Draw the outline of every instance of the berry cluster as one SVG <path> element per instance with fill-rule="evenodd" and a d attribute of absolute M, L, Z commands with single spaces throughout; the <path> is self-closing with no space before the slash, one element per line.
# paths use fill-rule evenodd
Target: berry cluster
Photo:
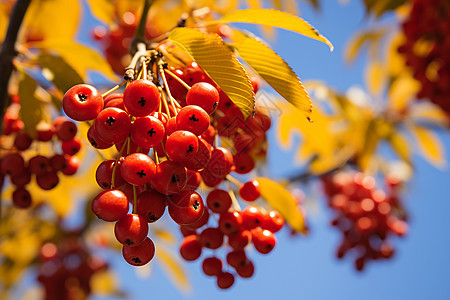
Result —
<path fill-rule="evenodd" d="M 247 278 L 253 277 L 254 269 L 253 262 L 248 258 L 245 248 L 252 243 L 257 251 L 263 254 L 271 252 L 277 243 L 274 233 L 279 231 L 284 226 L 284 219 L 276 210 L 264 211 L 254 205 L 249 205 L 241 211 L 236 205 L 234 193 L 220 189 L 214 189 L 207 194 L 205 212 L 200 220 L 192 224 L 180 226 L 180 229 L 184 236 L 180 249 L 181 256 L 188 261 L 193 261 L 199 259 L 204 249 L 216 250 L 223 247 L 227 253 L 225 259 L 221 259 L 215 255 L 209 256 L 203 259 L 202 264 L 203 272 L 209 276 L 216 276 L 218 288 L 225 289 L 230 288 L 235 280 L 235 275 L 224 268 L 224 261 L 235 270 L 240 277 Z M 241 186 L 239 193 L 242 199 L 251 203 L 259 197 L 259 187 L 257 181 L 250 181 Z M 213 218 L 214 214 L 218 217 Z"/>
<path fill-rule="evenodd" d="M 337 258 L 343 258 L 345 254 L 353 249 L 356 253 L 355 268 L 360 271 L 364 268 L 366 261 L 380 259 L 388 259 L 393 255 L 394 251 L 393 247 L 387 240 L 388 236 L 392 234 L 403 236 L 407 230 L 407 224 L 396 215 L 400 215 L 401 209 L 398 196 L 398 181 L 392 180 L 388 181 L 389 191 L 389 195 L 375 186 L 376 183 L 374 178 L 357 172 L 340 172 L 335 174 L 323 177 L 324 189 L 328 197 L 330 207 L 336 211 L 336 216 L 332 223 L 332 225 L 338 228 L 343 233 L 343 240 L 337 251 Z"/>
<path fill-rule="evenodd" d="M 34 175 L 37 185 L 44 190 L 50 190 L 57 186 L 59 182 L 59 172 L 65 175 L 72 175 L 76 173 L 80 164 L 79 158 L 74 155 L 81 149 L 81 140 L 76 137 L 77 127 L 75 123 L 62 116 L 56 118 L 52 123 L 40 122 L 36 128 L 36 137 L 31 137 L 24 129 L 24 124 L 19 116 L 20 104 L 18 98 L 15 98 L 7 109 L 3 121 L 3 134 L 1 137 L 2 151 L 0 161 L 1 181 L 3 184 L 4 176 L 9 176 L 11 184 L 15 186 L 12 198 L 14 206 L 20 208 L 27 208 L 31 206 L 32 202 L 32 197 L 26 186 L 31 182 Z M 49 156 L 39 154 L 39 144 L 44 143 L 54 143 L 56 139 L 60 142 L 61 152 L 56 152 Z"/>
<path fill-rule="evenodd" d="M 241 212 L 237 202 L 232 207 L 231 193 L 216 188 L 208 194 L 205 204 L 201 195 L 196 191 L 202 181 L 208 187 L 216 187 L 227 179 L 240 186 L 239 193 L 244 201 L 255 201 L 260 195 L 258 182 L 250 180 L 243 185 L 228 174 L 234 171 L 242 175 L 254 169 L 256 159 L 265 156 L 266 142 L 266 132 L 270 127 L 270 118 L 258 111 L 246 121 L 238 108 L 215 84 L 196 63 L 191 63 L 182 68 L 171 68 L 165 63 L 163 55 L 155 50 L 147 50 L 146 55 L 142 54 L 133 70 L 127 68 L 125 86 L 122 94 L 116 91 L 121 85 L 115 87 L 102 95 L 95 87 L 85 84 L 76 85 L 67 91 L 63 99 L 63 109 L 68 116 L 76 121 L 92 121 L 87 137 L 93 147 L 100 149 L 115 147 L 118 152 L 117 158 L 103 161 L 97 168 L 96 181 L 103 190 L 92 201 L 91 208 L 100 219 L 115 223 L 115 237 L 123 246 L 122 256 L 131 265 L 140 266 L 149 262 L 154 256 L 155 246 L 148 235 L 149 225 L 162 217 L 166 208 L 171 218 L 180 226 L 187 236 L 180 249 L 182 256 L 189 260 L 197 259 L 202 248 L 214 249 L 227 244 L 232 248 L 226 261 L 243 277 L 250 277 L 253 273 L 253 264 L 246 256 L 244 247 L 251 242 L 260 253 L 269 253 L 275 245 L 274 233 L 282 227 L 284 220 L 277 211 L 263 212 L 255 206 L 249 206 Z M 221 266 L 213 271 L 206 271 L 208 275 L 217 275 L 220 288 L 229 288 L 234 283 L 234 275 L 223 270 Z M 219 137 L 226 138 L 230 141 L 230 148 L 219 146 Z M 213 212 L 219 215 L 218 224 L 207 224 Z M 220 259 L 213 258 L 206 261 L 214 260 L 222 264 Z M 254 80 L 255 91 L 259 88 Z"/>
<path fill-rule="evenodd" d="M 108 266 L 101 258 L 91 255 L 88 249 L 74 232 L 57 243 L 47 242 L 41 246 L 38 264 L 38 281 L 43 285 L 45 293 L 44 300 L 58 300 L 87 299 L 91 292 L 91 279 L 94 274 L 108 268 Z"/>
<path fill-rule="evenodd" d="M 407 65 L 412 68 L 414 77 L 421 83 L 421 89 L 418 94 L 418 98 L 427 98 L 439 106 L 448 113 L 450 113 L 450 87 L 448 83 L 450 80 L 450 41 L 447 36 L 450 32 L 450 3 L 446 0 L 414 0 L 410 14 L 403 24 L 403 32 L 406 38 L 405 43 L 398 48 L 399 52 L 405 55 Z"/>

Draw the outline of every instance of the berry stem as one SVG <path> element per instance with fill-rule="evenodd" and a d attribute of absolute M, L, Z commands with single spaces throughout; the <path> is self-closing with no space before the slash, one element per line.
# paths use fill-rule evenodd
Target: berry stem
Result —
<path fill-rule="evenodd" d="M 164 71 L 170 75 L 170 76 L 176 80 L 181 84 L 188 90 L 192 89 L 191 88 L 188 84 L 175 74 L 169 70 L 168 69 L 164 69 Z"/>
<path fill-rule="evenodd" d="M 177 115 L 177 110 L 174 103 L 175 101 L 170 92 L 170 91 L 164 72 L 164 68 L 162 63 L 163 61 L 161 60 L 158 67 L 159 67 L 159 74 L 163 81 L 165 90 L 167 94 L 171 104 L 174 110 L 174 114 Z"/>
<path fill-rule="evenodd" d="M 135 214 L 137 213 L 137 195 L 136 186 L 134 185 L 132 185 L 133 191 L 133 208 L 132 213 Z"/>
<path fill-rule="evenodd" d="M 112 173 L 111 184 L 111 188 L 114 189 L 115 187 L 115 179 L 116 167 L 117 169 L 119 159 L 121 158 L 126 146 L 129 139 L 129 136 L 126 141 L 123 144 L 119 152 L 119 154 L 115 161 Z"/>
<path fill-rule="evenodd" d="M 238 180 L 232 176 L 231 175 L 227 175 L 226 178 L 226 179 L 234 184 L 239 187 L 243 186 L 243 184 Z"/>
<path fill-rule="evenodd" d="M 160 164 L 158 154 L 155 146 L 153 149 L 154 153 L 155 161 L 158 166 L 159 162 Z"/>
<path fill-rule="evenodd" d="M 112 88 L 106 92 L 102 94 L 102 96 L 103 98 L 111 93 L 115 91 L 125 84 L 127 82 L 125 79 L 124 81 L 117 85 Z"/>
<path fill-rule="evenodd" d="M 171 117 L 171 114 L 167 103 L 167 99 L 165 94 L 161 87 L 159 87 L 160 92 L 162 100 L 163 103 L 167 114 L 170 120 Z"/>
<path fill-rule="evenodd" d="M 235 211 L 240 211 L 242 210 L 236 197 L 234 192 L 233 191 L 230 187 L 230 185 L 228 181 L 226 183 L 228 191 L 229 194 L 232 201 L 232 206 Z"/>

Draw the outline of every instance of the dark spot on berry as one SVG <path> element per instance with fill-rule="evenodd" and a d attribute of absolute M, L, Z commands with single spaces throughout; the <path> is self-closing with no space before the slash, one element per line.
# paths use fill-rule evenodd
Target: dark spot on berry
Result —
<path fill-rule="evenodd" d="M 135 264 L 141 264 L 142 262 L 142 261 L 139 257 L 135 257 L 131 259 Z"/>
<path fill-rule="evenodd" d="M 79 100 L 82 102 L 86 101 L 88 98 L 88 96 L 84 94 L 79 94 L 77 95 Z"/>
<path fill-rule="evenodd" d="M 225 105 L 226 108 L 230 108 L 231 106 L 231 102 L 226 102 Z"/>
<path fill-rule="evenodd" d="M 71 149 L 71 153 L 75 154 L 76 152 L 77 154 L 78 148 L 74 147 Z"/>
<path fill-rule="evenodd" d="M 256 224 L 260 224 L 260 220 L 256 219 L 255 222 Z"/>
<path fill-rule="evenodd" d="M 109 184 L 105 182 L 104 182 L 100 184 L 103 186 L 101 187 L 108 188 L 109 186 Z"/>
<path fill-rule="evenodd" d="M 96 141 L 92 138 L 90 139 L 89 140 L 90 144 L 94 147 L 97 147 L 98 145 Z"/>
<path fill-rule="evenodd" d="M 133 241 L 129 239 L 125 239 L 124 243 L 129 246 L 134 244 L 134 242 Z"/>
<path fill-rule="evenodd" d="M 218 105 L 218 102 L 216 102 L 218 101 L 214 102 L 213 107 L 215 110 Z"/>
<path fill-rule="evenodd" d="M 232 228 L 232 225 L 229 223 L 225 223 L 225 227 L 228 229 Z"/>
<path fill-rule="evenodd" d="M 221 207 L 219 206 L 221 205 L 217 202 L 214 202 L 213 206 L 217 208 Z"/>
<path fill-rule="evenodd" d="M 173 175 L 171 179 L 172 183 L 176 183 L 180 181 L 180 179 L 175 175 Z"/>
<path fill-rule="evenodd" d="M 109 116 L 107 120 L 105 122 L 110 126 L 112 126 L 115 121 L 116 121 L 114 117 L 110 116 Z"/>
<path fill-rule="evenodd" d="M 141 172 L 137 172 L 137 175 L 141 178 L 142 178 L 147 175 L 145 174 L 144 170 L 139 171 Z"/>
<path fill-rule="evenodd" d="M 145 97 L 141 97 L 141 99 L 137 102 L 142 106 L 140 107 L 144 107 L 146 102 L 147 101 L 143 98 Z"/>
<path fill-rule="evenodd" d="M 209 242 L 206 242 L 205 245 L 208 249 L 211 245 Z"/>
<path fill-rule="evenodd" d="M 199 118 L 196 118 L 194 113 L 189 119 L 190 120 L 194 122 L 200 121 L 199 120 Z"/>
<path fill-rule="evenodd" d="M 41 170 L 42 169 L 45 169 L 46 167 L 46 165 L 43 161 L 40 165 Z"/>
<path fill-rule="evenodd" d="M 157 132 L 153 129 L 155 128 L 152 128 L 146 133 L 149 134 L 150 137 L 153 137 L 151 136 Z"/>
<path fill-rule="evenodd" d="M 154 214 L 150 213 L 148 215 L 148 219 L 153 222 L 157 220 L 157 218 Z"/>
<path fill-rule="evenodd" d="M 185 152 L 187 153 L 191 153 L 195 150 L 194 149 L 193 145 L 190 144 L 187 151 Z"/>
<path fill-rule="evenodd" d="M 193 208 L 196 210 L 199 208 L 200 204 L 196 199 L 193 205 Z"/>

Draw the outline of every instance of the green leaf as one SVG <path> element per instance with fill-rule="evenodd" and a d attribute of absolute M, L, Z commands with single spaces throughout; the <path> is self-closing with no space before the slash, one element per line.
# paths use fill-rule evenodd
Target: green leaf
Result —
<path fill-rule="evenodd" d="M 216 21 L 218 22 L 233 23 L 249 23 L 268 26 L 276 27 L 292 31 L 322 42 L 323 42 L 329 46 L 332 52 L 334 48 L 331 42 L 317 31 L 314 27 L 304 20 L 298 17 L 288 13 L 272 9 L 245 9 L 243 10 L 238 10 L 227 15 Z"/>
<path fill-rule="evenodd" d="M 206 34 L 196 29 L 184 28 L 176 28 L 169 34 L 169 40 L 187 52 L 199 65 L 241 110 L 246 119 L 254 110 L 255 97 L 249 77 L 245 70 L 234 55 L 220 37 L 216 34 Z"/>
<path fill-rule="evenodd" d="M 288 64 L 277 54 L 271 49 L 259 40 L 250 37 L 238 31 L 234 31 L 232 39 L 235 43 L 234 45 L 237 49 L 239 54 L 245 62 L 249 64 L 255 71 L 259 75 L 284 98 L 295 107 L 307 113 L 308 119 L 311 112 L 312 106 L 309 96 L 300 80 Z"/>
<path fill-rule="evenodd" d="M 80 75 L 61 57 L 49 54 L 43 54 L 38 57 L 38 62 L 41 67 L 43 71 L 44 76 L 50 81 L 54 83 L 57 88 L 64 92 L 76 84 L 80 84 L 84 82 Z"/>
<path fill-rule="evenodd" d="M 37 87 L 37 83 L 32 77 L 25 73 L 21 71 L 21 79 L 19 83 L 20 110 L 20 119 L 24 122 L 25 130 L 31 137 L 36 137 L 36 127 L 39 122 L 43 119 L 44 114 L 42 104 L 40 100 L 36 97 L 35 92 Z"/>
<path fill-rule="evenodd" d="M 296 231 L 303 233 L 307 233 L 304 217 L 299 209 L 298 204 L 295 198 L 281 185 L 267 178 L 259 177 L 255 179 L 259 184 L 261 191 L 261 195 L 264 200 L 274 209 L 280 212 L 283 217 L 288 224 Z"/>

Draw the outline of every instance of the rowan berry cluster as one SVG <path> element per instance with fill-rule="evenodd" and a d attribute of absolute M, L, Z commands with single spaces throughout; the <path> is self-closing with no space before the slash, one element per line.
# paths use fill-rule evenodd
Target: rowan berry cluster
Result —
<path fill-rule="evenodd" d="M 13 97 L 12 104 L 8 107 L 3 119 L 3 134 L 1 137 L 2 148 L 0 161 L 1 179 L 2 184 L 6 175 L 8 176 L 11 183 L 15 188 L 12 197 L 12 201 L 15 207 L 22 208 L 27 208 L 31 206 L 32 202 L 32 197 L 26 186 L 35 178 L 37 185 L 44 190 L 50 190 L 57 186 L 59 182 L 59 173 L 66 175 L 72 175 L 76 173 L 80 164 L 79 158 L 74 155 L 81 149 L 81 140 L 76 137 L 77 127 L 75 123 L 62 116 L 58 117 L 51 123 L 41 122 L 36 127 L 36 137 L 31 137 L 24 129 L 24 123 L 20 118 L 19 114 L 20 108 L 19 97 Z M 54 153 L 49 156 L 39 154 L 39 149 L 42 143 L 52 143 L 52 148 Z M 61 152 L 57 152 L 55 146 L 56 140 L 60 143 Z"/>
<path fill-rule="evenodd" d="M 417 96 L 420 98 L 426 98 L 438 105 L 449 114 L 450 112 L 450 88 L 448 84 L 450 80 L 450 39 L 447 38 L 450 31 L 450 3 L 446 0 L 438 0 L 434 1 L 424 0 L 414 0 L 411 11 L 408 17 L 402 25 L 403 32 L 406 38 L 405 43 L 399 47 L 398 51 L 406 57 L 406 64 L 412 68 L 414 77 L 421 83 L 421 88 Z"/>
<path fill-rule="evenodd" d="M 185 260 L 192 261 L 199 259 L 203 251 L 209 249 L 216 250 L 224 247 L 227 256 L 221 259 L 216 255 L 208 256 L 202 260 L 202 268 L 204 273 L 209 276 L 216 276 L 218 288 L 226 289 L 232 286 L 235 280 L 235 276 L 231 271 L 227 271 L 224 265 L 224 261 L 236 271 L 237 275 L 243 278 L 251 278 L 254 272 L 254 266 L 246 252 L 247 246 L 252 244 L 259 253 L 266 254 L 272 251 L 276 244 L 276 238 L 274 234 L 284 226 L 284 219 L 276 210 L 265 211 L 252 204 L 260 195 L 258 183 L 254 181 L 250 181 L 241 186 L 239 193 L 242 199 L 250 204 L 241 211 L 239 207 L 235 207 L 236 200 L 233 192 L 220 189 L 214 189 L 208 193 L 206 200 L 207 209 L 201 219 L 193 224 L 180 226 L 181 231 L 185 237 L 180 247 L 180 254 Z"/>
<path fill-rule="evenodd" d="M 191 63 L 182 68 L 172 68 L 167 66 L 161 53 L 155 50 L 148 50 L 138 58 L 135 68 L 126 71 L 126 86 L 121 94 L 116 92 L 120 84 L 103 95 L 94 87 L 86 84 L 76 85 L 67 91 L 63 100 L 63 109 L 70 118 L 79 121 L 92 121 L 87 137 L 93 147 L 100 149 L 116 147 L 119 155 L 114 159 L 104 161 L 97 167 L 96 178 L 98 184 L 103 190 L 92 201 L 92 210 L 100 219 L 115 223 L 115 236 L 123 246 L 123 258 L 132 265 L 140 266 L 149 262 L 154 256 L 155 246 L 148 235 L 149 225 L 164 216 L 166 205 L 170 217 L 186 231 L 189 229 L 189 239 L 201 247 L 218 248 L 223 244 L 224 236 L 228 236 L 228 244 L 244 258 L 238 263 L 230 263 L 242 277 L 250 277 L 253 272 L 253 264 L 245 256 L 244 247 L 252 241 L 256 249 L 262 253 L 269 253 L 275 245 L 274 232 L 280 229 L 284 221 L 278 212 L 263 213 L 254 205 L 241 212 L 235 205 L 231 208 L 230 192 L 216 189 L 209 194 L 206 206 L 201 195 L 196 192 L 202 181 L 208 187 L 216 187 L 224 181 L 230 180 L 240 186 L 239 193 L 244 201 L 253 201 L 261 195 L 256 181 L 249 181 L 242 185 L 229 175 L 233 170 L 242 175 L 249 172 L 255 167 L 255 159 L 265 155 L 265 133 L 270 127 L 270 119 L 259 111 L 246 121 L 241 112 L 196 63 Z M 235 276 L 220 269 L 218 283 L 221 288 L 230 287 Z M 211 211 L 220 215 L 219 225 L 207 225 Z M 219 136 L 228 138 L 231 142 L 231 148 L 219 146 Z M 186 253 L 184 243 L 181 247 L 182 256 L 193 260 L 195 256 Z M 205 226 L 199 235 L 194 231 Z M 221 202 L 227 197 L 227 204 Z"/>
<path fill-rule="evenodd" d="M 323 177 L 324 189 L 328 197 L 329 205 L 337 213 L 331 224 L 337 228 L 343 233 L 343 239 L 337 251 L 337 257 L 342 258 L 349 252 L 354 251 L 356 257 L 355 266 L 358 271 L 363 270 L 367 260 L 388 259 L 394 254 L 394 247 L 386 240 L 392 233 L 402 237 L 407 232 L 407 225 L 403 217 L 398 195 L 399 182 L 390 177 L 388 183 L 389 189 L 388 194 L 376 187 L 376 182 L 374 178 L 357 172 L 341 172 Z"/>
<path fill-rule="evenodd" d="M 40 250 L 38 265 L 38 281 L 43 285 L 45 295 L 44 300 L 54 300 L 87 299 L 91 293 L 91 279 L 94 274 L 108 268 L 108 264 L 99 257 L 92 255 L 84 244 L 75 233 L 71 233 L 62 240 L 56 243 L 50 242 L 43 244 Z"/>

